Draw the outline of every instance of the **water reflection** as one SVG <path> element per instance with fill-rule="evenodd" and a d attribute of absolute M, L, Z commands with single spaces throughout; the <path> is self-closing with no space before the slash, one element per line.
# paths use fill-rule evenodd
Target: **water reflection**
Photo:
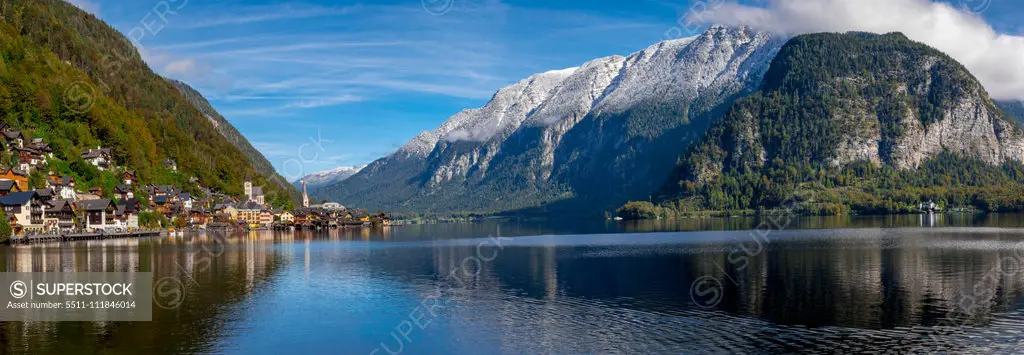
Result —
<path fill-rule="evenodd" d="M 169 309 L 154 306 L 153 322 L 121 323 L 4 323 L 0 329 L 0 353 L 69 353 L 367 353 L 385 343 L 392 349 L 399 345 L 408 353 L 653 353 L 847 351 L 1011 351 L 1019 346 L 1024 312 L 1021 266 L 1024 229 L 1008 228 L 1024 224 L 1020 216 L 947 216 L 928 220 L 915 216 L 860 219 L 842 218 L 799 219 L 794 225 L 813 229 L 774 231 L 762 245 L 753 245 L 749 232 L 727 230 L 757 226 L 755 219 L 702 219 L 632 223 L 602 222 L 574 227 L 548 223 L 496 223 L 406 226 L 381 229 L 247 233 L 227 236 L 202 234 L 160 239 L 131 239 L 1 247 L 0 262 L 5 271 L 67 272 L 72 271 L 149 271 L 181 288 L 182 300 Z M 429 300 L 443 301 L 427 327 L 415 328 L 400 345 L 390 334 Z M 718 299 L 709 307 L 694 300 L 693 283 L 704 278 L 718 281 Z M 951 334 L 938 326 L 953 313 L 968 315 L 963 329 Z M 698 232 L 632 234 L 623 232 L 693 230 Z"/>

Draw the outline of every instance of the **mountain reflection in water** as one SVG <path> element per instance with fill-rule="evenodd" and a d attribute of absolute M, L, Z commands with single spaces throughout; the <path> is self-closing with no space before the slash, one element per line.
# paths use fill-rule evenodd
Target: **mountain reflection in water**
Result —
<path fill-rule="evenodd" d="M 0 266 L 6 271 L 68 272 L 73 271 L 151 271 L 167 285 L 180 288 L 182 299 L 170 309 L 154 306 L 153 322 L 3 323 L 0 338 L 2 353 L 314 353 L 366 353 L 383 348 L 411 353 L 709 353 L 938 351 L 951 352 L 1013 352 L 1022 344 L 1024 284 L 1020 267 L 1024 252 L 1024 222 L 1019 215 L 963 216 L 951 215 L 872 218 L 802 218 L 793 222 L 792 229 L 771 231 L 764 240 L 741 228 L 756 228 L 759 220 L 745 218 L 586 224 L 490 221 L 481 223 L 428 225 L 322 232 L 255 232 L 221 237 L 210 234 L 158 239 L 92 241 L 0 247 Z M 412 314 L 427 324 L 408 330 L 408 338 L 394 336 Z M 950 318 L 958 321 L 959 329 L 948 328 Z M 423 307 L 438 302 L 433 315 Z M 156 296 L 159 306 L 169 301 Z"/>

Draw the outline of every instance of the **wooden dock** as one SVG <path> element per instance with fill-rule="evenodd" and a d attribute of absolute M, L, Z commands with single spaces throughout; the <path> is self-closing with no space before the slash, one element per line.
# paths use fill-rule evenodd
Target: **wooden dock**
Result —
<path fill-rule="evenodd" d="M 147 229 L 128 232 L 102 232 L 74 233 L 50 234 L 24 235 L 18 235 L 11 238 L 11 243 L 16 243 L 57 242 L 83 240 L 94 240 L 124 238 L 135 238 L 158 237 L 167 235 L 167 231 L 163 229 Z"/>

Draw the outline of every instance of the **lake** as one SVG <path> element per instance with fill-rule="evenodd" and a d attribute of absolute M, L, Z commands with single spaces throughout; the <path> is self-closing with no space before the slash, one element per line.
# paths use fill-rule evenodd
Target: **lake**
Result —
<path fill-rule="evenodd" d="M 1018 351 L 1024 340 L 1024 215 L 915 215 L 888 217 L 738 218 L 632 222 L 509 221 L 489 220 L 478 223 L 395 226 L 379 229 L 283 232 L 263 231 L 229 235 L 202 233 L 175 237 L 0 246 L 0 266 L 6 271 L 66 272 L 71 271 L 153 271 L 157 289 L 152 322 L 5 322 L 0 333 L 1 353 L 51 353 L 418 354 L 668 353 L 901 352 L 1005 353 Z"/>

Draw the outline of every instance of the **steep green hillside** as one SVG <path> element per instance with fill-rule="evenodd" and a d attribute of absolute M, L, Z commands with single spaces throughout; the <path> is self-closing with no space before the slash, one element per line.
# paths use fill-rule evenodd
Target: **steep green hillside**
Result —
<path fill-rule="evenodd" d="M 205 116 L 191 105 L 171 83 L 151 71 L 128 40 L 124 36 L 93 16 L 61 0 L 0 0 L 0 44 L 4 60 L 0 64 L 0 96 L 0 116 L 4 122 L 50 141 L 58 158 L 69 166 L 74 166 L 80 150 L 101 145 L 111 147 L 117 164 L 136 169 L 142 182 L 182 184 L 194 175 L 204 185 L 235 195 L 242 194 L 242 182 L 246 175 L 260 176 L 247 157 L 219 133 Z M 159 164 L 168 157 L 177 161 L 180 174 L 171 174 Z M 278 194 L 290 187 L 267 186 L 268 194 Z M 259 177 L 255 183 L 267 185 Z"/>
<path fill-rule="evenodd" d="M 264 177 L 268 177 L 272 184 L 290 192 L 290 198 L 299 200 L 300 196 L 298 189 L 288 188 L 289 184 L 286 179 L 278 174 L 270 162 L 257 150 L 251 144 L 242 134 L 211 106 L 207 99 L 192 87 L 181 81 L 170 79 L 171 83 L 180 90 L 187 100 L 205 116 L 216 127 L 217 131 L 242 152 L 249 160 L 254 168 Z"/>
<path fill-rule="evenodd" d="M 909 211 L 921 201 L 931 199 L 947 206 L 972 206 L 990 210 L 1016 210 L 1024 208 L 1024 167 L 1019 163 L 1024 155 L 1024 134 L 997 109 L 977 80 L 961 65 L 942 53 L 898 34 L 879 35 L 854 33 L 805 35 L 791 39 L 773 61 L 759 92 L 736 102 L 722 120 L 715 123 L 700 143 L 688 151 L 673 175 L 657 195 L 666 210 L 736 210 L 779 207 L 797 194 L 803 206 L 816 213 L 881 212 Z"/>

